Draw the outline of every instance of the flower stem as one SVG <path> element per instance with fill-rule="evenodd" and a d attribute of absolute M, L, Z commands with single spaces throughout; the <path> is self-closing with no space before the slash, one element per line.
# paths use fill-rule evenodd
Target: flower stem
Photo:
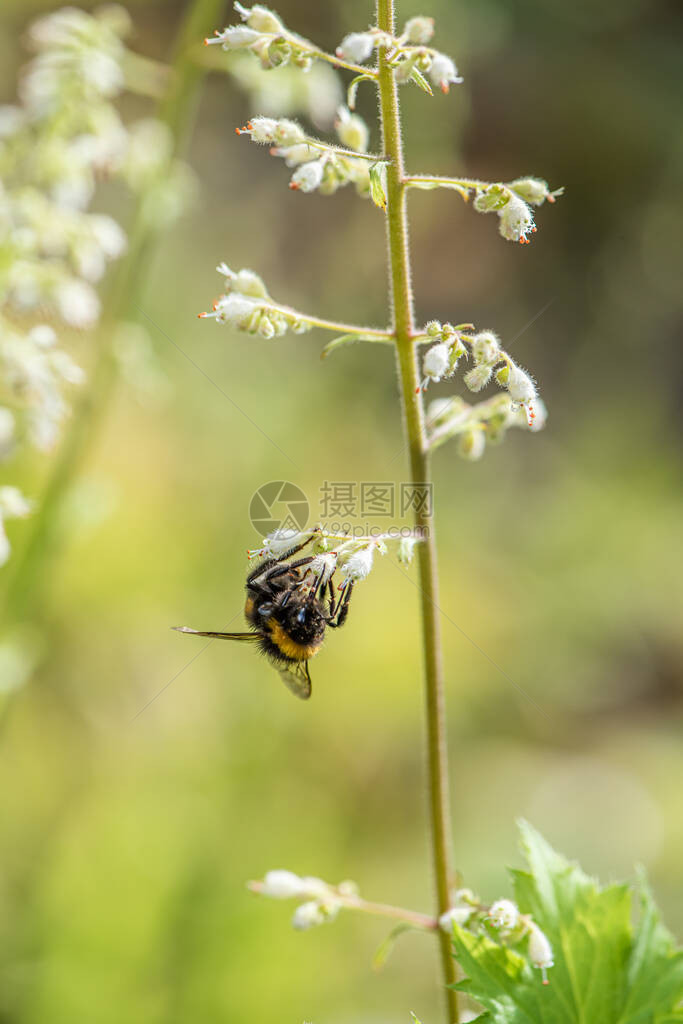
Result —
<path fill-rule="evenodd" d="M 338 889 L 330 886 L 330 893 L 336 903 L 345 908 L 363 912 L 400 921 L 412 927 L 426 931 L 436 931 L 439 927 L 439 921 L 430 915 L 397 906 L 365 900 L 359 896 L 340 893 Z M 249 881 L 248 888 L 252 891 L 259 894 L 263 893 L 264 885 L 261 881 Z"/>
<path fill-rule="evenodd" d="M 48 581 L 46 565 L 64 535 L 60 515 L 63 502 L 75 480 L 96 435 L 96 430 L 106 410 L 117 377 L 117 364 L 113 348 L 116 322 L 126 319 L 134 319 L 156 235 L 150 230 L 143 213 L 144 195 L 140 201 L 129 236 L 128 250 L 113 280 L 99 334 L 100 347 L 87 389 L 71 421 L 41 501 L 40 509 L 32 524 L 32 531 L 25 546 L 15 559 L 5 595 L 5 616 L 13 623 L 28 618 L 39 605 Z M 175 154 L 182 150 L 190 128 L 203 72 L 192 57 L 193 43 L 212 28 L 223 7 L 222 0 L 191 0 L 177 36 L 174 61 L 168 81 L 168 89 L 160 105 L 159 114 L 173 134 Z"/>
<path fill-rule="evenodd" d="M 422 401 L 418 392 L 418 374 L 413 316 L 405 184 L 397 86 L 385 49 L 379 49 L 379 91 L 383 149 L 391 161 L 387 166 L 387 233 L 390 268 L 392 308 L 405 424 L 409 447 L 412 483 L 422 485 L 430 483 L 430 468 L 424 428 Z M 427 510 L 415 509 L 415 528 L 427 531 L 427 541 L 418 547 L 418 557 L 424 649 L 429 791 L 432 840 L 432 857 L 438 900 L 438 916 L 450 908 L 453 877 L 444 691 L 438 607 L 438 578 L 434 529 Z M 457 979 L 450 936 L 438 931 L 444 986 L 452 986 Z M 377 23 L 380 30 L 394 34 L 394 0 L 377 0 Z M 458 1024 L 457 995 L 453 987 L 445 987 L 448 1024 Z"/>

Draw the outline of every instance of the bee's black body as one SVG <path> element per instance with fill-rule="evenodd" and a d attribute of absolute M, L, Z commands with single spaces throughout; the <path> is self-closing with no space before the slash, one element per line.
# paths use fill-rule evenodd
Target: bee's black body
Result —
<path fill-rule="evenodd" d="M 310 567 L 314 559 L 311 555 L 291 562 L 287 560 L 305 546 L 306 542 L 286 552 L 280 557 L 266 559 L 247 576 L 245 616 L 253 632 L 247 633 L 221 633 L 197 631 L 180 626 L 180 631 L 216 638 L 256 642 L 263 653 L 272 661 L 289 688 L 299 697 L 308 698 L 312 689 L 307 663 L 321 648 L 327 626 L 340 627 L 346 619 L 353 583 L 349 582 L 337 597 L 331 578 L 323 573 L 318 574 Z"/>

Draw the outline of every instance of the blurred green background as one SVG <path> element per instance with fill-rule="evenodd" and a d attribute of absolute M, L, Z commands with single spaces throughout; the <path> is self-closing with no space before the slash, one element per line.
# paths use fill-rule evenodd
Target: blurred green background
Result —
<path fill-rule="evenodd" d="M 291 906 L 253 898 L 243 883 L 277 866 L 336 881 L 353 877 L 366 897 L 426 909 L 433 903 L 428 856 L 417 592 L 387 557 L 356 594 L 348 624 L 314 663 L 314 700 L 295 702 L 254 652 L 215 644 L 205 652 L 167 627 L 180 623 L 216 629 L 241 609 L 246 548 L 259 543 L 246 515 L 252 491 L 269 479 L 292 479 L 317 503 L 323 480 L 403 480 L 406 470 L 391 353 L 380 346 L 352 347 L 320 363 L 321 333 L 267 343 L 196 319 L 218 291 L 217 262 L 260 271 L 275 297 L 325 317 L 383 324 L 386 302 L 382 215 L 347 189 L 330 198 L 290 193 L 285 168 L 233 133 L 255 110 L 229 77 L 214 73 L 207 83 L 188 157 L 200 182 L 196 206 L 165 237 L 150 266 L 143 304 L 165 387 L 151 395 L 122 380 L 68 509 L 64 545 L 43 580 L 38 620 L 46 656 L 32 681 L 7 706 L 0 736 L 0 1022 L 310 1021 L 331 1024 L 435 1020 L 439 1001 L 433 943 L 420 935 L 405 936 L 380 974 L 371 969 L 372 954 L 389 929 L 381 922 L 344 913 L 335 924 L 301 935 L 289 929 Z M 398 15 L 435 14 L 438 46 L 455 56 L 465 84 L 431 100 L 415 88 L 402 90 L 409 169 L 504 179 L 532 172 L 567 190 L 555 207 L 542 207 L 532 246 L 514 246 L 450 192 L 414 194 L 411 217 L 418 316 L 492 327 L 537 377 L 551 415 L 544 434 L 515 433 L 473 466 L 445 447 L 435 459 L 456 859 L 464 881 L 487 899 L 508 893 L 505 864 L 518 864 L 514 819 L 524 815 L 558 847 L 604 880 L 630 876 L 636 861 L 645 864 L 669 925 L 683 927 L 680 725 L 682 700 L 680 410 L 681 238 L 681 7 L 673 2 L 408 2 Z M 277 8 L 288 25 L 332 50 L 347 31 L 364 28 L 373 16 L 368 2 L 311 4 L 285 0 Z M 133 49 L 160 58 L 169 53 L 182 4 L 130 2 Z M 11 101 L 26 21 L 52 4 L 4 0 L 0 25 L 0 100 Z M 37 459 L 12 467 L 27 494 L 38 494 L 50 464 Z M 120 195 L 103 189 L 100 207 L 127 216 Z M 17 553 L 32 527 L 29 521 L 9 525 Z M 362 85 L 358 109 L 373 117 L 372 89 Z M 92 338 L 75 346 L 87 365 Z"/>

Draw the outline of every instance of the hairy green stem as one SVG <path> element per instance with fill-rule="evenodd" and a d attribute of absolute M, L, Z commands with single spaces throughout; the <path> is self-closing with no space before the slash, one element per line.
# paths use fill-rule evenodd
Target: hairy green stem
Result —
<path fill-rule="evenodd" d="M 5 617 L 10 623 L 27 619 L 39 606 L 48 578 L 47 563 L 61 540 L 63 528 L 60 518 L 63 501 L 74 483 L 105 412 L 117 375 L 117 364 L 113 348 L 116 322 L 135 317 L 156 236 L 147 224 L 142 210 L 143 196 L 130 231 L 128 251 L 113 280 L 99 334 L 99 349 L 88 387 L 70 423 L 45 490 L 27 542 L 11 564 L 12 572 L 5 595 Z M 191 0 L 175 43 L 175 55 L 165 95 L 160 104 L 159 114 L 173 134 L 175 154 L 182 152 L 190 128 L 204 71 L 194 60 L 193 51 L 196 41 L 212 29 L 223 9 L 223 0 Z"/>
<path fill-rule="evenodd" d="M 387 232 L 390 268 L 392 309 L 412 482 L 423 486 L 430 482 L 430 469 L 419 384 L 413 315 L 405 183 L 397 85 L 385 50 L 379 49 L 379 88 L 383 149 L 390 161 L 387 167 Z M 417 546 L 423 630 L 429 790 L 433 867 L 436 883 L 439 916 L 450 908 L 453 877 L 444 688 L 438 605 L 438 577 L 434 526 L 428 510 L 419 507 L 415 511 L 415 528 L 427 530 L 427 542 Z M 448 1024 L 458 1024 L 457 994 L 452 987 L 457 978 L 450 936 L 439 930 L 438 936 L 445 989 Z M 377 23 L 380 30 L 394 34 L 394 0 L 377 0 Z"/>

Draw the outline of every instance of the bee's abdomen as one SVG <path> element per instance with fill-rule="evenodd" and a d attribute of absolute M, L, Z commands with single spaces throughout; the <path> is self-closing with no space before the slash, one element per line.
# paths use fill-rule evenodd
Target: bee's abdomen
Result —
<path fill-rule="evenodd" d="M 263 637 L 265 651 L 275 658 L 287 661 L 307 661 L 317 653 L 322 644 L 324 630 L 317 635 L 299 639 L 294 637 L 283 628 L 274 618 L 269 618 L 265 624 L 269 634 Z"/>

